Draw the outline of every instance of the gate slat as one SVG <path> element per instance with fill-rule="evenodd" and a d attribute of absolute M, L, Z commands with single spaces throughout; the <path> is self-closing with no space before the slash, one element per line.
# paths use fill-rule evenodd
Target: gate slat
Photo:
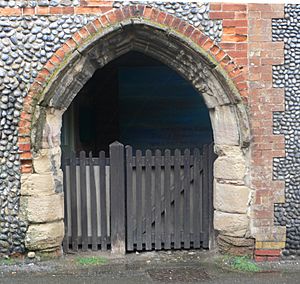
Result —
<path fill-rule="evenodd" d="M 208 175 L 209 171 L 208 156 L 208 145 L 203 145 L 203 190 L 204 188 L 203 193 L 202 198 L 203 196 L 202 203 L 202 209 L 203 207 L 202 213 L 203 235 L 203 245 L 202 243 L 203 248 L 208 248 L 209 244 L 208 234 L 209 228 L 209 217 L 208 213 L 209 207 L 209 195 L 208 197 L 209 184 L 208 179 L 209 179 Z"/>
<path fill-rule="evenodd" d="M 142 164 L 141 162 L 142 154 L 141 150 L 137 150 L 136 153 L 136 229 L 137 239 L 136 237 L 137 245 L 137 250 L 142 250 L 142 222 L 143 218 L 142 205 Z"/>
<path fill-rule="evenodd" d="M 76 155 L 74 151 L 70 151 L 70 184 L 71 204 L 71 225 L 72 239 L 71 237 L 72 243 L 72 250 L 77 251 L 78 249 L 78 233 L 77 204 L 77 188 L 76 183 L 77 185 L 76 178 Z"/>
<path fill-rule="evenodd" d="M 186 249 L 190 248 L 190 217 L 191 219 L 190 212 L 190 180 L 191 182 L 190 173 L 190 151 L 189 149 L 185 149 L 184 154 L 184 175 L 183 179 L 184 191 L 184 206 L 183 215 L 184 239 L 184 248 Z"/>
<path fill-rule="evenodd" d="M 209 242 L 212 242 L 215 240 L 214 236 L 213 221 L 213 212 L 214 214 L 213 205 L 213 182 L 214 178 L 213 173 L 213 164 L 216 157 L 216 155 L 214 152 L 214 144 L 212 143 L 208 146 L 209 154 L 208 152 L 209 157 L 208 162 L 208 191 L 209 199 L 208 197 L 209 205 L 208 209 L 209 219 L 209 229 L 208 234 Z M 210 249 L 212 249 L 211 248 L 210 244 L 208 244 Z M 214 244 L 212 243 L 212 247 Z"/>
<path fill-rule="evenodd" d="M 174 167 L 174 248 L 177 249 L 181 248 L 181 242 L 180 213 L 180 182 L 181 184 L 180 177 L 180 161 L 181 151 L 178 149 L 175 150 Z"/>
<path fill-rule="evenodd" d="M 91 206 L 91 212 L 92 240 L 92 250 L 95 251 L 98 249 L 97 234 L 97 204 L 96 189 L 95 180 L 94 167 L 93 163 L 92 152 L 90 152 L 89 155 L 89 166 L 90 182 L 90 186 Z"/>
<path fill-rule="evenodd" d="M 101 222 L 101 250 L 107 250 L 107 236 L 108 238 L 107 229 L 107 211 L 106 202 L 107 198 L 106 193 L 106 162 L 105 153 L 104 151 L 100 151 L 99 156 L 99 168 L 100 188 L 100 202 Z"/>
<path fill-rule="evenodd" d="M 66 153 L 63 153 L 62 160 L 63 181 L 64 183 L 64 219 L 65 233 L 63 243 L 63 249 L 66 254 L 69 250 L 69 240 L 68 221 L 68 205 L 69 207 L 68 200 L 68 196 L 66 184 L 69 183 L 69 179 L 67 182 L 67 177 L 66 172 L 67 168 L 66 157 L 65 158 Z"/>
<path fill-rule="evenodd" d="M 88 225 L 87 210 L 87 201 L 86 180 L 86 154 L 83 150 L 80 153 L 80 183 L 81 203 L 81 229 L 82 249 L 83 251 L 87 251 L 88 247 L 88 230 L 87 223 Z"/>
<path fill-rule="evenodd" d="M 151 161 L 152 157 L 152 153 L 151 150 L 146 150 L 145 169 L 146 173 L 145 174 L 145 199 L 146 197 L 145 207 L 146 217 L 145 215 L 146 221 L 146 250 L 151 250 L 152 248 L 152 165 Z"/>
<path fill-rule="evenodd" d="M 194 175 L 193 207 L 193 223 L 194 239 L 193 237 L 194 244 L 194 248 L 200 248 L 200 232 L 201 212 L 202 208 L 200 206 L 202 198 L 202 190 L 200 178 L 200 153 L 199 149 L 195 148 L 193 153 L 194 159 L 193 165 Z"/>
<path fill-rule="evenodd" d="M 155 249 L 160 251 L 161 247 L 161 241 L 162 243 L 161 236 L 161 151 L 156 149 L 155 154 Z"/>
<path fill-rule="evenodd" d="M 171 158 L 171 151 L 168 149 L 166 149 L 164 155 L 164 186 L 165 206 L 165 229 L 164 248 L 167 249 L 171 249 L 171 225 L 172 227 L 171 220 L 171 199 L 170 195 L 171 187 Z"/>
<path fill-rule="evenodd" d="M 134 207 L 133 198 L 133 180 L 132 159 L 132 147 L 130 146 L 126 146 L 126 180 L 127 186 L 126 190 L 127 200 L 127 250 L 129 251 L 133 251 L 134 226 L 134 218 L 133 205 Z"/>

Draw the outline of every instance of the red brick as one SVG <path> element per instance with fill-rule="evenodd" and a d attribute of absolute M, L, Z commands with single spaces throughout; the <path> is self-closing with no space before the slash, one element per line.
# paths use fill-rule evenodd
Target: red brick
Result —
<path fill-rule="evenodd" d="M 210 5 L 210 11 L 219 11 L 223 8 L 221 8 L 221 4 L 219 3 L 212 3 L 208 4 Z"/>
<path fill-rule="evenodd" d="M 24 143 L 20 144 L 19 145 L 19 149 L 20 151 L 24 151 L 25 152 L 30 151 L 31 147 L 30 143 L 22 144 Z"/>
<path fill-rule="evenodd" d="M 247 9 L 247 5 L 245 4 L 231 4 L 223 3 L 222 6 L 222 10 L 225 11 L 246 11 Z"/>
<path fill-rule="evenodd" d="M 210 14 L 209 15 L 211 19 L 233 19 L 235 15 L 234 12 L 210 12 Z"/>
<path fill-rule="evenodd" d="M 265 249 L 256 249 L 255 251 L 255 255 L 260 256 L 280 256 L 281 252 L 281 250 L 279 249 L 272 249 L 274 250 L 268 249 L 269 250 Z"/>
<path fill-rule="evenodd" d="M 75 10 L 74 12 L 74 7 L 64 7 L 62 11 L 63 14 L 74 14 Z"/>

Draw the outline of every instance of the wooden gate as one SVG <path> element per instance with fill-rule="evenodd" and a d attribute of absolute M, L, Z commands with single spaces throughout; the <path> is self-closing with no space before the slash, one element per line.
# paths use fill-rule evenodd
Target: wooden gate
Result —
<path fill-rule="evenodd" d="M 184 150 L 183 152 L 177 149 L 173 153 L 166 149 L 162 154 L 160 150 L 153 151 L 146 150 L 144 156 L 141 150 L 137 150 L 133 153 L 132 147 L 115 142 L 110 147 L 110 157 L 106 158 L 104 152 L 100 152 L 99 157 L 86 156 L 82 151 L 78 159 L 74 153 L 64 155 L 63 162 L 65 198 L 65 225 L 66 231 L 63 245 L 65 251 L 82 249 L 103 250 L 111 249 L 119 252 L 132 251 L 174 249 L 208 248 L 213 229 L 212 225 L 213 217 L 212 199 L 213 185 L 213 162 L 215 158 L 212 145 L 204 145 L 202 149 Z"/>

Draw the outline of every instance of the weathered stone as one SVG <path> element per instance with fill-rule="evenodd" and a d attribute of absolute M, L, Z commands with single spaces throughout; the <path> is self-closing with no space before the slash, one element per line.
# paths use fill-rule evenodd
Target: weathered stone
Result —
<path fill-rule="evenodd" d="M 237 123 L 238 119 L 237 120 L 236 114 L 233 108 L 226 106 L 216 106 L 214 110 L 210 111 L 210 115 L 214 136 L 214 140 L 215 144 L 240 145 L 239 144 L 239 137 L 240 137 Z"/>
<path fill-rule="evenodd" d="M 32 251 L 41 250 L 54 250 L 58 249 L 61 245 L 63 239 L 64 233 L 64 224 L 62 220 L 57 222 L 42 224 L 34 224 L 29 226 L 25 240 L 25 245 L 28 250 L 34 250 Z"/>
<path fill-rule="evenodd" d="M 35 258 L 35 252 L 31 251 L 32 252 L 28 252 L 27 256 L 30 260 L 31 259 Z"/>
<path fill-rule="evenodd" d="M 34 156 L 33 160 L 33 164 L 34 170 L 36 173 L 50 173 L 52 168 L 51 162 L 50 160 L 49 153 L 48 149 L 43 149 L 39 150 L 38 154 Z"/>
<path fill-rule="evenodd" d="M 252 256 L 253 255 L 254 243 L 254 239 L 244 238 L 226 236 L 222 235 L 218 235 L 217 238 L 218 247 L 220 252 L 222 253 L 245 256 L 246 255 Z"/>
<path fill-rule="evenodd" d="M 215 230 L 219 231 L 222 235 L 232 236 L 239 237 L 244 237 L 246 234 L 249 224 L 249 220 L 246 214 L 240 214 L 226 213 L 218 211 L 215 211 L 214 216 L 214 226 Z"/>
<path fill-rule="evenodd" d="M 243 181 L 246 173 L 246 165 L 245 158 L 240 154 L 238 155 L 224 156 L 218 157 L 214 164 L 214 177 L 218 179 L 229 180 L 234 180 Z"/>
<path fill-rule="evenodd" d="M 214 190 L 214 207 L 216 210 L 231 213 L 246 213 L 248 209 L 249 205 L 250 197 L 250 191 L 248 187 L 242 186 L 238 186 L 230 184 L 221 184 L 216 182 Z"/>
<path fill-rule="evenodd" d="M 21 195 L 25 195 L 23 196 L 30 195 L 28 196 L 37 195 L 52 195 L 54 192 L 55 186 L 53 178 L 51 174 L 50 173 L 48 174 L 38 174 L 22 175 L 21 188 Z"/>
<path fill-rule="evenodd" d="M 27 218 L 28 222 L 33 223 L 40 223 L 51 222 L 55 221 L 62 220 L 64 215 L 63 206 L 63 194 L 54 194 L 56 195 L 38 196 L 26 196 L 21 198 L 21 209 L 24 213 Z"/>

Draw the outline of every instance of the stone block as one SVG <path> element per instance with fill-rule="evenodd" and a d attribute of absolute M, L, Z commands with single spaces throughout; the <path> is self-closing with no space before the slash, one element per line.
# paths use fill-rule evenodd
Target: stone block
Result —
<path fill-rule="evenodd" d="M 214 111 L 210 111 L 210 115 L 214 136 L 214 140 L 215 144 L 238 145 L 239 145 L 240 139 L 239 131 L 237 123 L 237 119 L 235 111 L 233 107 L 225 106 L 217 106 Z"/>
<path fill-rule="evenodd" d="M 254 245 L 254 239 L 248 238 L 231 237 L 231 236 L 218 235 L 217 240 L 219 251 L 222 253 L 245 256 L 246 255 L 252 256 L 253 255 Z"/>
<path fill-rule="evenodd" d="M 229 180 L 236 180 L 241 181 L 244 179 L 246 172 L 246 166 L 244 157 L 241 155 L 233 155 L 229 156 L 222 156 L 218 157 L 214 164 L 214 177 L 218 179 Z"/>
<path fill-rule="evenodd" d="M 247 213 L 249 205 L 250 195 L 250 191 L 248 187 L 244 186 L 238 186 L 230 184 L 221 184 L 216 182 L 214 190 L 215 191 L 214 198 L 214 208 L 219 211 L 231 213 Z"/>
<path fill-rule="evenodd" d="M 64 199 L 62 194 L 54 194 L 56 195 L 38 196 L 25 196 L 21 197 L 21 209 L 24 215 L 28 222 L 33 223 L 42 223 L 51 222 L 55 221 L 62 220 L 64 216 Z"/>
<path fill-rule="evenodd" d="M 243 237 L 245 236 L 248 229 L 249 223 L 249 222 L 248 218 L 246 214 L 240 214 L 226 213 L 218 211 L 215 211 L 214 216 L 214 229 L 220 232 L 220 234 L 230 236 L 239 237 Z"/>
<path fill-rule="evenodd" d="M 40 149 L 38 153 L 34 155 L 33 162 L 34 171 L 35 173 L 44 174 L 52 172 L 55 172 L 59 170 L 61 165 L 61 148 L 59 147 L 53 147 L 55 148 L 45 149 Z"/>
<path fill-rule="evenodd" d="M 48 173 L 50 174 L 34 174 L 26 175 L 22 176 L 21 187 L 21 195 L 25 196 L 40 195 L 51 195 L 53 194 L 55 189 L 55 185 L 54 180 L 52 174 Z"/>
<path fill-rule="evenodd" d="M 64 235 L 64 224 L 62 220 L 57 222 L 40 224 L 33 224 L 29 226 L 25 240 L 25 246 L 27 250 L 37 251 L 38 250 L 46 250 L 50 251 L 52 250 L 56 250 L 61 246 Z"/>

